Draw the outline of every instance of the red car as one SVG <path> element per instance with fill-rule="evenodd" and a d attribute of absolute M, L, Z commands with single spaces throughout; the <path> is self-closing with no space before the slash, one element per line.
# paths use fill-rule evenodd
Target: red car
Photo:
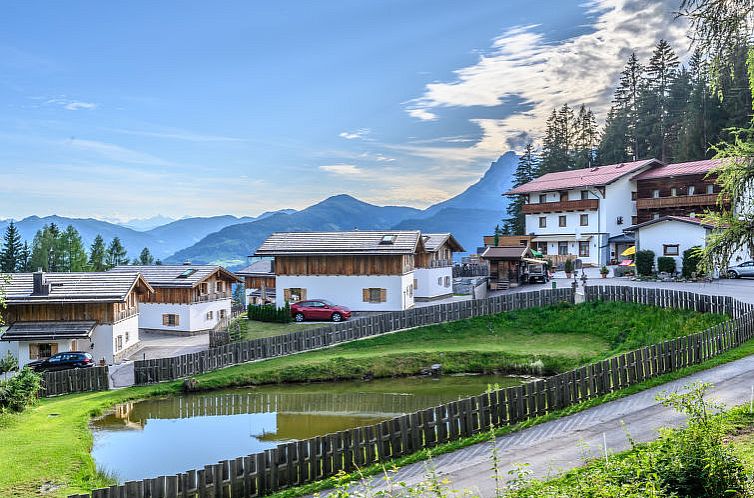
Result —
<path fill-rule="evenodd" d="M 336 305 L 328 301 L 319 299 L 320 300 L 307 300 L 298 302 L 291 305 L 291 312 L 292 316 L 296 322 L 302 322 L 306 320 L 313 320 L 317 321 L 330 320 L 334 322 L 339 322 L 347 319 L 351 317 L 351 310 L 345 307 Z"/>

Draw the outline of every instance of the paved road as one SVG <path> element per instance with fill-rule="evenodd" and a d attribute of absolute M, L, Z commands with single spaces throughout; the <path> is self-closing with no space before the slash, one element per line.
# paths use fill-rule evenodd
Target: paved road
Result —
<path fill-rule="evenodd" d="M 596 457 L 603 456 L 605 443 L 610 454 L 630 448 L 626 431 L 636 440 L 642 442 L 657 438 L 659 428 L 683 425 L 684 417 L 660 405 L 655 398 L 663 390 L 681 390 L 683 386 L 697 380 L 714 384 L 709 397 L 731 407 L 749 401 L 754 380 L 754 356 L 724 365 L 618 400 L 566 417 L 498 438 L 496 442 L 499 452 L 499 469 L 504 478 L 519 464 L 527 463 L 534 476 L 544 478 L 582 465 L 585 456 Z M 483 443 L 437 457 L 431 462 L 439 476 L 446 477 L 453 483 L 453 489 L 470 490 L 483 497 L 495 496 L 495 487 L 492 478 L 491 443 Z M 427 473 L 427 462 L 421 462 L 398 469 L 394 477 L 396 482 L 416 483 L 422 481 Z"/>

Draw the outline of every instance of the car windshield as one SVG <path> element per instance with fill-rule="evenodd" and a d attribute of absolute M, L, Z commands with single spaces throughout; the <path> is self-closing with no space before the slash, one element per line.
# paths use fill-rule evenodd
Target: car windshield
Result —
<path fill-rule="evenodd" d="M 320 300 L 321 303 L 328 306 L 333 306 L 335 305 L 331 302 L 327 300 Z"/>

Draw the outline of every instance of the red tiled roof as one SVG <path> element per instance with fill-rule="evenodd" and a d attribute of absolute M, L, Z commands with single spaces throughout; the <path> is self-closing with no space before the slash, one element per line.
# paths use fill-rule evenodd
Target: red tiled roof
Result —
<path fill-rule="evenodd" d="M 675 176 L 681 176 L 705 174 L 711 170 L 721 165 L 723 160 L 718 159 L 705 160 L 681 163 L 669 164 L 647 170 L 635 176 L 633 179 L 638 180 L 642 180 L 664 178 Z"/>
<path fill-rule="evenodd" d="M 517 194 L 524 194 L 534 192 L 541 192 L 584 187 L 608 185 L 625 175 L 636 171 L 646 166 L 653 164 L 663 165 L 662 163 L 654 159 L 645 160 L 574 170 L 546 174 L 527 183 L 505 193 L 506 195 Z"/>
<path fill-rule="evenodd" d="M 638 228 L 651 225 L 662 222 L 669 221 L 673 221 L 682 222 L 699 225 L 706 228 L 715 228 L 715 225 L 706 222 L 702 219 L 693 217 L 675 216 L 665 216 L 648 221 L 629 227 L 623 231 L 629 232 L 634 231 Z"/>

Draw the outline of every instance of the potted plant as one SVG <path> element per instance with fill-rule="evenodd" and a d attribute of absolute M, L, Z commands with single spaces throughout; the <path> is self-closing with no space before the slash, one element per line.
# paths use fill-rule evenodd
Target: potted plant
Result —
<path fill-rule="evenodd" d="M 570 279 L 572 276 L 573 271 L 574 267 L 573 262 L 570 258 L 565 261 L 564 265 L 564 269 L 566 274 L 566 277 Z"/>
<path fill-rule="evenodd" d="M 609 270 L 607 266 L 603 265 L 600 270 L 601 277 L 604 279 L 605 278 L 607 278 L 608 273 L 609 275 Z"/>

